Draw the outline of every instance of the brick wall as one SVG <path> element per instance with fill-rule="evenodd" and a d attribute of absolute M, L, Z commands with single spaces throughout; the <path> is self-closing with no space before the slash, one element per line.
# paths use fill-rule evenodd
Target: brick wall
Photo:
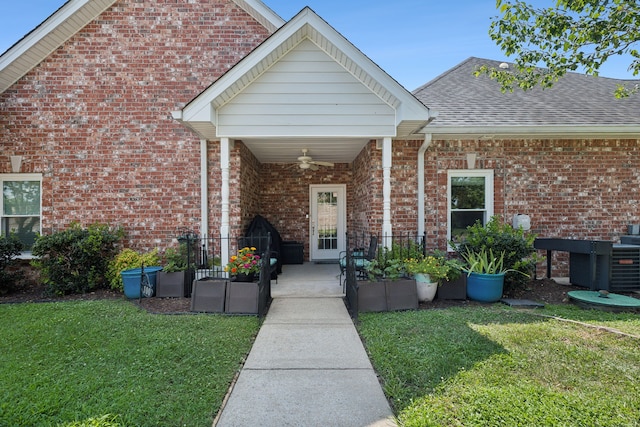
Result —
<path fill-rule="evenodd" d="M 351 211 L 351 221 L 349 225 L 349 232 L 356 235 L 363 236 L 371 235 L 372 233 L 379 234 L 382 228 L 382 212 L 383 208 L 382 199 L 382 154 L 381 150 L 376 150 L 376 143 L 373 141 L 368 143 L 355 159 L 353 163 L 353 188 L 354 196 L 349 207 Z"/>
<path fill-rule="evenodd" d="M 518 213 L 530 215 L 533 232 L 542 237 L 555 237 L 579 239 L 619 241 L 620 236 L 626 234 L 627 225 L 640 223 L 640 140 L 539 140 L 435 141 L 426 153 L 426 228 L 429 242 L 435 247 L 444 248 L 446 244 L 447 202 L 447 169 L 466 169 L 466 153 L 477 153 L 476 168 L 495 169 L 495 198 L 494 213 L 509 222 Z M 567 254 L 555 253 L 554 272 L 566 275 Z M 540 263 L 539 274 L 543 271 Z"/>
<path fill-rule="evenodd" d="M 0 150 L 7 160 L 0 162 L 0 172 L 9 172 L 8 155 L 24 155 L 23 172 L 43 172 L 43 232 L 47 233 L 64 227 L 71 221 L 116 223 L 124 225 L 129 234 L 129 245 L 145 248 L 163 245 L 179 226 L 198 230 L 200 218 L 200 154 L 199 141 L 194 134 L 172 119 L 171 111 L 180 109 L 268 36 L 268 32 L 230 0 L 121 0 L 73 37 L 33 70 L 0 96 Z M 212 194 L 209 206 L 216 207 L 216 195 Z M 209 182 L 216 188 L 218 178 L 213 175 Z"/>
<path fill-rule="evenodd" d="M 321 167 L 318 171 L 302 170 L 295 164 L 262 164 L 260 172 L 261 189 L 260 194 L 260 214 L 266 218 L 279 232 L 283 240 L 304 242 L 305 259 L 309 260 L 309 220 L 307 216 L 309 212 L 309 186 L 317 184 L 347 184 L 347 205 L 354 199 L 353 192 L 351 164 L 337 163 L 333 168 Z M 348 216 L 352 211 L 348 208 Z"/>

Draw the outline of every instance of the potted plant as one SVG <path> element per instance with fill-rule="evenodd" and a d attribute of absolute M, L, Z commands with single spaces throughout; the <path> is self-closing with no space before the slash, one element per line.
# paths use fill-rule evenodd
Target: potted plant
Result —
<path fill-rule="evenodd" d="M 449 275 L 441 281 L 436 294 L 436 299 L 457 300 L 466 300 L 467 296 L 467 274 L 462 274 L 464 266 L 462 262 L 457 258 L 449 258 L 448 260 L 451 264 L 451 269 Z"/>
<path fill-rule="evenodd" d="M 255 253 L 256 247 L 245 247 L 239 250 L 237 254 L 232 256 L 225 267 L 225 271 L 233 278 L 232 282 L 229 282 L 226 290 L 225 313 L 231 313 L 254 314 L 258 312 L 259 284 L 255 280 L 261 268 L 261 256 Z"/>
<path fill-rule="evenodd" d="M 116 256 L 109 264 L 106 276 L 112 289 L 116 290 L 123 291 L 127 298 L 137 298 L 141 297 L 140 286 L 142 270 L 141 267 L 144 266 L 144 271 L 148 278 L 151 289 L 150 294 L 142 295 L 146 297 L 153 296 L 156 286 L 157 272 L 162 269 L 157 249 L 151 251 L 146 253 L 141 253 L 129 248 L 125 248 L 119 252 Z"/>
<path fill-rule="evenodd" d="M 236 255 L 232 255 L 224 270 L 238 282 L 253 282 L 256 274 L 260 271 L 260 255 L 255 253 L 256 249 L 255 247 L 245 247 L 240 249 Z"/>
<path fill-rule="evenodd" d="M 434 253 L 429 255 L 420 257 L 405 259 L 405 265 L 406 271 L 413 276 L 416 281 L 418 300 L 422 302 L 432 301 L 440 284 L 445 280 L 449 280 L 454 277 L 459 275 L 460 269 L 459 261 L 452 259 L 447 259 L 442 253 Z"/>
<path fill-rule="evenodd" d="M 467 264 L 466 268 L 467 274 L 467 295 L 470 299 L 482 302 L 497 302 L 502 298 L 504 283 L 504 277 L 507 272 L 516 270 L 503 267 L 505 254 L 503 250 L 499 256 L 494 255 L 492 248 L 487 249 L 483 247 L 480 251 L 468 251 L 461 255 Z M 525 275 L 525 273 L 519 272 Z"/>
<path fill-rule="evenodd" d="M 188 283 L 187 274 L 188 267 L 187 263 L 186 244 L 182 242 L 178 248 L 167 248 L 164 253 L 165 263 L 162 270 L 157 273 L 156 297 L 180 297 L 187 296 L 187 290 L 185 284 Z"/>
<path fill-rule="evenodd" d="M 407 277 L 404 261 L 396 256 L 397 251 L 390 251 L 386 249 L 380 253 L 378 257 L 370 262 L 366 269 L 369 280 L 359 283 L 358 290 L 358 306 L 360 311 L 387 311 L 411 309 L 418 309 L 418 302 L 415 279 Z"/>

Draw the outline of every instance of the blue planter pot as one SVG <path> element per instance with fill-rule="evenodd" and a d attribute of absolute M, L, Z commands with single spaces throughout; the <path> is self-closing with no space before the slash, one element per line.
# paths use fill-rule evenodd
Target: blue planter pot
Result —
<path fill-rule="evenodd" d="M 142 271 L 140 267 L 132 269 L 124 270 L 120 273 L 123 281 L 124 293 L 126 297 L 131 299 L 140 297 L 140 284 Z M 155 294 L 156 282 L 156 275 L 158 271 L 162 270 L 162 266 L 150 266 L 144 268 L 145 275 L 147 275 L 150 289 L 143 291 L 143 297 L 150 297 Z"/>
<path fill-rule="evenodd" d="M 467 297 L 472 300 L 483 302 L 497 302 L 502 298 L 504 283 L 504 273 L 498 274 L 493 274 L 471 273 L 467 279 Z"/>

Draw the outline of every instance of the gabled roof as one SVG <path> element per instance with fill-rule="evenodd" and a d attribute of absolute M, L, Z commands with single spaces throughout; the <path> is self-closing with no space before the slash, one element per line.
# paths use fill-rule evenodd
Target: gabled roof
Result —
<path fill-rule="evenodd" d="M 413 92 L 416 97 L 439 112 L 439 116 L 425 129 L 436 135 L 453 138 L 472 135 L 479 136 L 495 136 L 504 135 L 574 137 L 627 136 L 638 137 L 640 133 L 640 94 L 619 100 L 613 96 L 618 84 L 637 84 L 638 80 L 622 80 L 568 73 L 551 88 L 545 89 L 537 88 L 527 91 L 516 89 L 511 93 L 501 93 L 499 84 L 484 75 L 475 78 L 474 71 L 482 65 L 498 68 L 501 62 L 471 57 Z"/>
<path fill-rule="evenodd" d="M 238 96 L 287 55 L 303 42 L 310 41 L 345 72 L 394 111 L 393 132 L 379 135 L 369 128 L 370 134 L 362 134 L 357 136 L 372 138 L 386 136 L 406 137 L 414 134 L 427 124 L 431 118 L 429 109 L 308 7 L 306 7 L 276 32 L 180 111 L 174 112 L 174 117 L 192 128 L 204 138 L 211 139 L 218 139 L 218 111 Z M 286 137 L 292 135 L 266 135 L 274 137 Z M 313 135 L 298 135 L 302 137 L 309 137 Z M 351 137 L 356 135 L 346 134 L 344 136 Z"/>
<path fill-rule="evenodd" d="M 68 0 L 65 4 L 29 33 L 0 56 L 0 93 L 3 92 L 46 58 L 66 41 L 114 4 L 118 0 Z M 285 23 L 281 18 L 259 0 L 233 0 L 256 20 L 272 32 Z"/>

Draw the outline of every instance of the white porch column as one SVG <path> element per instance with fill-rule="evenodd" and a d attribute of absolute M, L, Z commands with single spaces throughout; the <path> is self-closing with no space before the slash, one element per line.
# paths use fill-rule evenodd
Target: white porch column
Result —
<path fill-rule="evenodd" d="M 392 155 L 392 139 L 386 136 L 383 140 L 382 160 L 383 172 L 383 224 L 382 231 L 384 243 L 384 246 L 391 248 L 391 238 L 393 234 L 391 219 L 391 177 Z"/>
<path fill-rule="evenodd" d="M 201 183 L 201 218 L 200 233 L 202 237 L 207 238 L 209 233 L 208 228 L 208 178 L 207 155 L 207 139 L 200 139 L 200 149 L 201 153 L 200 157 L 201 165 L 200 163 Z"/>
<path fill-rule="evenodd" d="M 221 219 L 220 236 L 222 240 L 221 243 L 221 254 L 222 264 L 224 265 L 229 258 L 229 247 L 228 240 L 230 236 L 230 190 L 229 186 L 230 176 L 230 153 L 231 147 L 229 138 L 221 138 L 220 145 L 221 188 Z"/>

